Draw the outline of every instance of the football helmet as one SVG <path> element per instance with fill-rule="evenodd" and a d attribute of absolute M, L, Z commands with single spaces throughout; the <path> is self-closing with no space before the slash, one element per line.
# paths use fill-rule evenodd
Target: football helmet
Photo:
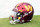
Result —
<path fill-rule="evenodd" d="M 18 4 L 14 7 L 12 11 L 16 12 L 16 17 L 14 18 L 18 19 L 20 23 L 23 23 L 31 21 L 34 13 L 34 9 L 33 9 L 32 5 L 31 5 L 28 3 L 20 3 Z"/>

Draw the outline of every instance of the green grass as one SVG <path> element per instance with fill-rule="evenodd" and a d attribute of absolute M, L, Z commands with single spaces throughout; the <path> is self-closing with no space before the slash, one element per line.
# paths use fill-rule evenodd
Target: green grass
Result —
<path fill-rule="evenodd" d="M 32 21 L 27 23 L 22 24 L 18 24 L 12 25 L 9 23 L 9 19 L 7 18 L 0 18 L 0 27 L 40 27 L 40 15 L 34 15 Z"/>

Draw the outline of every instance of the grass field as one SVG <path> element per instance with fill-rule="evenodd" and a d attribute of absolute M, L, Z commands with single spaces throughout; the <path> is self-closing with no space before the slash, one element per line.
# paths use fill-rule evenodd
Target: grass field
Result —
<path fill-rule="evenodd" d="M 18 24 L 12 25 L 9 23 L 9 19 L 7 18 L 0 18 L 0 27 L 40 27 L 40 15 L 34 15 L 32 21 L 27 23 L 22 24 Z"/>

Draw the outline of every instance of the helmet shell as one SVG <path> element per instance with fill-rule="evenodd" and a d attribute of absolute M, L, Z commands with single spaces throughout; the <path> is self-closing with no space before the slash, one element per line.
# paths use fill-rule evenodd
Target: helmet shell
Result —
<path fill-rule="evenodd" d="M 13 11 L 18 12 L 18 13 L 17 13 L 17 17 L 20 17 L 21 17 L 20 21 L 21 22 L 27 22 L 31 20 L 33 16 L 34 12 L 34 10 L 32 6 L 33 5 L 31 5 L 28 3 L 20 3 L 18 4 L 17 4 L 13 10 Z M 18 16 L 18 14 L 19 12 L 20 14 L 21 12 L 20 16 Z M 22 15 L 23 16 L 21 16 L 21 15 Z"/>

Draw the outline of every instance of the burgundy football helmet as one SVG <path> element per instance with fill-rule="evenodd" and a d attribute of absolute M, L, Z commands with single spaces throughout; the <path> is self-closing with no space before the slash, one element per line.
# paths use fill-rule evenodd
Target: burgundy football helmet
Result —
<path fill-rule="evenodd" d="M 13 11 L 17 12 L 16 17 L 16 19 L 21 20 L 18 22 L 23 23 L 31 21 L 34 13 L 34 9 L 33 9 L 32 5 L 31 5 L 28 3 L 21 3 L 17 4 L 13 10 Z"/>

